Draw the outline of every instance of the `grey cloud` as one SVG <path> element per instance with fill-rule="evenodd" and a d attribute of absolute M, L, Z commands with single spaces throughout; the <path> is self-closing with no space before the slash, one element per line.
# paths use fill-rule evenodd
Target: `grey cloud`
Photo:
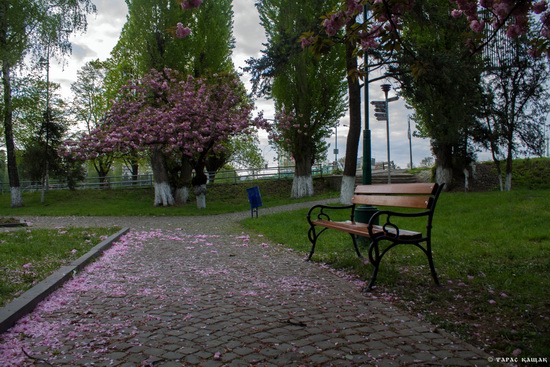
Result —
<path fill-rule="evenodd" d="M 103 14 L 110 18 L 114 18 L 118 20 L 118 18 L 125 18 L 127 11 L 127 6 L 124 1 L 102 0 L 95 0 L 94 3 L 96 6 L 98 14 Z"/>
<path fill-rule="evenodd" d="M 86 59 L 92 58 L 96 58 L 97 57 L 97 53 L 85 44 L 81 44 L 74 42 L 72 45 L 72 60 L 75 62 L 80 63 L 82 62 Z"/>
<path fill-rule="evenodd" d="M 258 55 L 263 43 L 266 41 L 265 34 L 263 28 L 260 24 L 258 13 L 253 1 L 251 0 L 234 1 L 234 36 L 236 40 L 236 46 L 235 53 L 243 56 L 246 58 Z"/>

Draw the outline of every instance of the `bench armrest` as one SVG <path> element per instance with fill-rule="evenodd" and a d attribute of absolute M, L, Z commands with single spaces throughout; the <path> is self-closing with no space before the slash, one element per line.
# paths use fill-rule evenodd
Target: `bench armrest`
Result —
<path fill-rule="evenodd" d="M 330 216 L 328 211 L 337 210 L 346 210 L 344 209 L 350 210 L 354 208 L 354 205 L 336 206 L 320 205 L 316 205 L 311 207 L 307 215 L 307 219 L 310 225 L 313 225 L 311 220 L 331 220 Z M 351 215 L 353 218 L 353 211 Z"/>
<path fill-rule="evenodd" d="M 396 238 L 400 236 L 400 231 L 399 226 L 391 221 L 392 217 L 428 217 L 428 226 L 429 224 L 429 218 L 432 212 L 430 210 L 418 212 L 409 213 L 393 211 L 389 210 L 380 210 L 375 212 L 371 218 L 370 218 L 368 227 L 371 238 L 375 235 L 373 231 L 373 227 L 377 225 L 382 228 L 384 232 L 386 237 L 391 237 Z"/>

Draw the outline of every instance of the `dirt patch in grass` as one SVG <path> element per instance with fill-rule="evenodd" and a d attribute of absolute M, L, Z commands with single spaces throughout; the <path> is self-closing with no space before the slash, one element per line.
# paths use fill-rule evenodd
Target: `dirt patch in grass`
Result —
<path fill-rule="evenodd" d="M 24 226 L 28 225 L 26 223 L 22 222 L 18 219 L 11 217 L 0 217 L 0 227 L 9 227 Z"/>

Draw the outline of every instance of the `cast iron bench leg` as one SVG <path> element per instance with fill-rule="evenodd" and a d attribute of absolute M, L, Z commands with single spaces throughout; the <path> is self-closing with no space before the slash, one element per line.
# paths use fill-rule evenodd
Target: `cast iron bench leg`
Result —
<path fill-rule="evenodd" d="M 374 240 L 372 240 L 368 251 L 369 256 L 369 260 L 373 266 L 374 268 L 370 280 L 368 284 L 364 290 L 368 291 L 371 290 L 376 280 L 379 268 L 380 260 L 381 260 L 378 245 L 378 241 Z"/>
<path fill-rule="evenodd" d="M 352 238 L 354 248 L 356 253 L 359 258 L 361 258 L 363 257 L 359 250 L 357 242 L 357 236 L 353 234 L 350 234 L 350 235 Z"/>
<path fill-rule="evenodd" d="M 427 255 L 430 268 L 431 274 L 434 280 L 435 284 L 439 286 L 440 284 L 435 268 L 431 248 L 431 242 L 430 238 L 428 238 L 426 246 L 427 249 L 426 254 Z"/>

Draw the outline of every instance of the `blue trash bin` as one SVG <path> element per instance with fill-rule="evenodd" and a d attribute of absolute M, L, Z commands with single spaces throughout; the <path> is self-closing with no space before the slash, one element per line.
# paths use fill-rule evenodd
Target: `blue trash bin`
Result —
<path fill-rule="evenodd" d="M 247 189 L 249 204 L 250 202 L 251 213 L 251 217 L 254 217 L 254 213 L 256 213 L 256 217 L 258 217 L 258 208 L 262 205 L 262 201 L 259 188 L 258 186 L 253 186 L 255 187 L 249 188 Z"/>

